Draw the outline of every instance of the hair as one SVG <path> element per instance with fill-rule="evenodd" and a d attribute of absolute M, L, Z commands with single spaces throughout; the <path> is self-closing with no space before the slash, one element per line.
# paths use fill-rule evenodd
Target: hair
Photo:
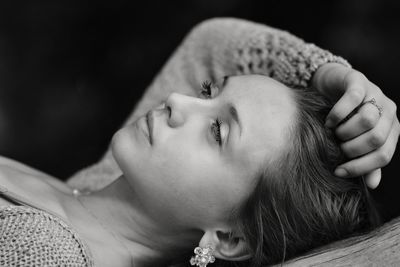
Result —
<path fill-rule="evenodd" d="M 219 261 L 215 266 L 252 266 L 257 267 L 262 265 L 279 263 L 299 255 L 309 250 L 340 239 L 362 233 L 377 226 L 381 223 L 377 210 L 362 177 L 350 178 L 339 178 L 333 174 L 335 168 L 345 160 L 334 133 L 324 126 L 325 119 L 332 106 L 330 102 L 317 92 L 303 89 L 292 90 L 298 111 L 295 124 L 290 127 L 288 134 L 290 142 L 287 149 L 275 164 L 269 164 L 262 171 L 254 192 L 248 200 L 239 210 L 238 227 L 243 234 L 253 256 L 250 261 L 233 263 Z"/>

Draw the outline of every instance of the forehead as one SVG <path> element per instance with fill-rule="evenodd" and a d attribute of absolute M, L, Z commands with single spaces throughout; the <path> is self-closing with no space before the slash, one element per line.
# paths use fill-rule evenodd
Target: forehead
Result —
<path fill-rule="evenodd" d="M 289 145 L 289 131 L 290 127 L 294 122 L 296 110 L 294 95 L 288 87 L 268 77 L 259 75 L 247 75 L 230 77 L 225 86 L 220 96 L 223 101 L 229 101 L 235 106 L 242 125 L 242 133 L 239 141 L 235 142 L 233 154 L 244 164 L 258 165 L 267 161 L 272 162 L 280 156 Z"/>

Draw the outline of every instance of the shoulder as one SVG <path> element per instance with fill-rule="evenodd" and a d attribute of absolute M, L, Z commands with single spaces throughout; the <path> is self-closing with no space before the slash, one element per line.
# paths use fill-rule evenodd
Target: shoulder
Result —
<path fill-rule="evenodd" d="M 65 218 L 65 212 L 62 204 L 71 191 L 71 189 L 65 184 L 47 175 L 16 161 L 2 157 L 0 157 L 0 187 L 4 188 L 8 191 L 22 197 L 34 206 L 39 206 L 58 214 Z M 0 198 L 0 205 L 4 206 L 10 204 L 5 200 Z"/>
<path fill-rule="evenodd" d="M 0 171 L 5 169 L 9 170 L 13 170 L 15 174 L 16 173 L 18 172 L 26 176 L 30 176 L 43 181 L 49 184 L 59 190 L 63 192 L 67 190 L 70 191 L 70 189 L 67 184 L 61 181 L 50 175 L 38 170 L 31 167 L 27 165 L 12 159 L 1 156 L 0 157 Z"/>

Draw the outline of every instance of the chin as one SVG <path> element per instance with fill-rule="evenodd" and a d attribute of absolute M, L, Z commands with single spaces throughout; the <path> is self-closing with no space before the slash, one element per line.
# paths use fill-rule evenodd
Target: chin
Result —
<path fill-rule="evenodd" d="M 114 159 L 120 169 L 125 176 L 136 176 L 135 173 L 145 166 L 148 161 L 148 153 L 139 141 L 133 137 L 132 130 L 129 125 L 123 128 L 122 128 L 115 133 L 112 138 L 111 143 L 111 151 Z"/>
<path fill-rule="evenodd" d="M 119 130 L 113 135 L 111 142 L 111 151 L 114 158 L 117 164 L 118 164 L 121 169 L 123 169 L 124 162 L 126 163 L 130 161 L 133 161 L 136 154 L 137 153 L 134 153 L 135 150 L 133 146 L 131 138 L 125 128 L 123 128 Z"/>
<path fill-rule="evenodd" d="M 114 134 L 112 137 L 110 147 L 113 154 L 115 157 L 115 155 L 124 145 L 124 139 L 127 139 L 126 134 L 123 127 L 116 132 Z"/>

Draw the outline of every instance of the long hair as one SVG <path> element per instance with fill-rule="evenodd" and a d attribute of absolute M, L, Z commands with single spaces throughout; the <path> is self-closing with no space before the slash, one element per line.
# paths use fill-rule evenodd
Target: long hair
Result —
<path fill-rule="evenodd" d="M 379 225 L 381 220 L 362 177 L 350 178 L 338 178 L 333 173 L 335 168 L 345 160 L 333 131 L 324 126 L 325 118 L 332 106 L 330 102 L 321 95 L 314 91 L 298 89 L 293 91 L 298 109 L 297 118 L 295 123 L 289 132 L 290 147 L 276 163 L 274 169 L 269 166 L 264 169 L 254 193 L 241 209 L 239 226 L 243 232 L 254 256 L 250 262 L 230 266 L 252 266 L 256 267 L 266 264 L 274 264 L 301 254 L 309 250 L 339 239 L 364 232 Z"/>

